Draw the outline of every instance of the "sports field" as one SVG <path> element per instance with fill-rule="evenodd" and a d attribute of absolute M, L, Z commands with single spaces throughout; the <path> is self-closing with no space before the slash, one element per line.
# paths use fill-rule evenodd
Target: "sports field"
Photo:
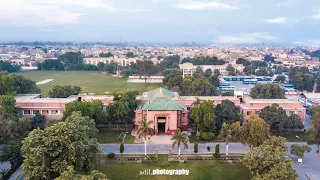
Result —
<path fill-rule="evenodd" d="M 82 92 L 86 92 L 102 94 L 109 92 L 109 94 L 119 93 L 131 90 L 137 90 L 141 93 L 142 92 L 149 91 L 158 88 L 163 84 L 155 84 L 133 83 L 128 83 L 127 78 L 115 77 L 108 75 L 103 74 L 98 71 L 27 71 L 25 72 L 19 72 L 18 74 L 22 75 L 34 81 L 38 82 L 53 79 L 47 83 L 43 84 L 38 84 L 38 87 L 41 89 L 44 96 L 47 96 L 49 90 L 55 85 L 74 85 L 82 87 Z"/>

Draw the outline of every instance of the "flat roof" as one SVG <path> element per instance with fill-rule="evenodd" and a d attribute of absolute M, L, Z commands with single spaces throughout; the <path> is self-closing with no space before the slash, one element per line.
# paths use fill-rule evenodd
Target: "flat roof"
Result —
<path fill-rule="evenodd" d="M 307 99 L 316 100 L 320 100 L 320 93 L 301 93 L 307 97 Z"/>
<path fill-rule="evenodd" d="M 180 96 L 180 99 L 185 100 L 196 100 L 197 98 L 201 100 L 228 100 L 226 99 L 231 100 L 238 100 L 238 98 L 233 96 Z"/>
<path fill-rule="evenodd" d="M 75 100 L 77 100 L 77 98 L 37 98 L 33 99 L 25 99 L 18 102 L 25 103 L 67 103 L 71 102 Z"/>
<path fill-rule="evenodd" d="M 292 99 L 253 99 L 252 97 L 248 96 L 244 96 L 245 99 L 248 100 L 249 103 L 300 103 Z"/>
<path fill-rule="evenodd" d="M 14 97 L 17 103 L 18 102 L 19 102 L 30 99 L 34 99 L 40 97 L 41 94 L 18 94 Z"/>

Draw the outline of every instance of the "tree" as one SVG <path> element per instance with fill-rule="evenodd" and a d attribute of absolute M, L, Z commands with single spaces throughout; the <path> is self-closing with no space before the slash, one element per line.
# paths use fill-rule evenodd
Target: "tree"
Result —
<path fill-rule="evenodd" d="M 210 84 L 216 87 L 219 87 L 220 83 L 220 81 L 218 75 L 214 74 L 212 75 L 208 78 L 210 83 L 212 83 Z"/>
<path fill-rule="evenodd" d="M 264 141 L 268 139 L 269 135 L 269 125 L 265 123 L 266 122 L 262 119 L 254 115 L 252 115 L 249 120 L 244 123 L 243 126 L 239 126 L 239 123 L 233 125 L 234 137 L 239 141 L 244 144 L 248 144 L 251 148 L 260 146 Z"/>
<path fill-rule="evenodd" d="M 184 148 L 187 149 L 188 149 L 188 140 L 189 142 L 188 135 L 186 133 L 182 133 L 180 129 L 178 127 L 177 132 L 177 133 L 172 135 L 171 140 L 173 140 L 172 148 L 174 148 L 177 144 L 178 150 L 178 160 L 180 160 L 180 145 L 183 144 Z"/>
<path fill-rule="evenodd" d="M 299 90 L 303 90 L 312 91 L 313 89 L 314 84 L 315 80 L 315 76 L 309 72 L 309 71 L 308 67 L 294 67 L 289 69 L 289 78 L 292 84 Z"/>
<path fill-rule="evenodd" d="M 283 83 L 286 79 L 286 77 L 282 75 L 278 75 L 275 80 L 275 81 L 279 81 L 277 82 Z"/>
<path fill-rule="evenodd" d="M 312 148 L 311 150 L 311 147 L 308 145 L 292 144 L 290 149 L 290 153 L 302 159 L 303 158 L 305 153 L 307 153 L 311 152 Z"/>
<path fill-rule="evenodd" d="M 216 128 L 218 132 L 221 128 L 223 123 L 225 123 L 230 124 L 241 120 L 241 113 L 240 115 L 236 107 L 232 101 L 228 100 L 222 100 L 221 104 L 218 104 L 215 109 L 215 113 L 217 121 L 216 124 Z"/>
<path fill-rule="evenodd" d="M 279 86 L 279 84 L 270 83 L 262 84 L 258 83 L 252 88 L 250 92 L 250 96 L 255 99 L 285 99 L 285 90 Z"/>
<path fill-rule="evenodd" d="M 13 65 L 9 62 L 4 61 L 0 60 L 0 72 L 2 71 L 6 71 L 10 73 L 13 72 L 19 72 L 21 67 L 18 65 Z"/>
<path fill-rule="evenodd" d="M 160 65 L 164 67 L 165 68 L 173 68 L 177 65 L 178 65 L 180 60 L 180 56 L 178 55 L 174 55 L 170 56 L 166 56 L 160 63 Z"/>
<path fill-rule="evenodd" d="M 194 152 L 197 153 L 198 153 L 198 143 L 195 142 L 194 145 Z"/>
<path fill-rule="evenodd" d="M 220 75 L 220 71 L 217 69 L 216 69 L 212 72 L 216 75 L 219 76 Z"/>
<path fill-rule="evenodd" d="M 120 153 L 123 153 L 124 151 L 124 144 L 122 142 L 120 145 Z"/>
<path fill-rule="evenodd" d="M 311 122 L 311 127 L 308 131 L 309 139 L 308 143 L 311 144 L 316 144 L 317 146 L 317 153 L 319 153 L 320 141 L 320 112 L 314 112 L 311 118 L 310 124 Z"/>
<path fill-rule="evenodd" d="M 258 76 L 268 76 L 269 74 L 269 72 L 268 72 L 266 67 L 260 67 L 259 70 L 257 70 L 255 74 Z"/>
<path fill-rule="evenodd" d="M 77 86 L 73 86 L 67 85 L 66 86 L 54 85 L 54 87 L 50 90 L 49 90 L 48 94 L 50 98 L 66 98 L 72 95 L 78 95 L 81 91 L 81 87 Z"/>
<path fill-rule="evenodd" d="M 216 158 L 220 158 L 220 144 L 216 144 L 215 149 L 214 157 Z"/>
<path fill-rule="evenodd" d="M 247 61 L 246 60 L 242 58 L 238 58 L 238 60 L 236 60 L 236 64 L 245 64 Z"/>
<path fill-rule="evenodd" d="M 185 77 L 182 82 L 180 87 L 181 91 L 180 93 L 181 95 L 192 96 L 204 96 L 217 95 L 218 93 L 217 88 L 211 85 L 207 78 L 206 78 L 202 75 L 198 75 L 197 78 L 193 77 Z"/>
<path fill-rule="evenodd" d="M 216 117 L 214 113 L 214 106 L 212 102 L 210 101 L 202 101 L 199 106 L 197 106 L 193 108 L 190 116 L 194 123 L 198 132 L 200 132 L 201 137 L 206 140 L 210 140 L 213 138 L 215 130 L 216 130 Z"/>
<path fill-rule="evenodd" d="M 232 130 L 230 125 L 225 123 L 222 125 L 222 129 L 220 130 L 220 134 L 218 135 L 218 139 L 219 139 L 225 142 L 226 144 L 226 157 L 228 157 L 228 145 L 230 141 L 231 141 L 233 137 L 232 136 Z"/>
<path fill-rule="evenodd" d="M 3 144 L 3 146 L 0 150 L 0 162 L 6 162 L 6 161 L 10 162 L 11 166 L 15 167 L 21 164 L 23 160 L 20 151 L 22 145 L 21 141 L 27 136 L 31 129 L 31 123 L 30 119 L 24 118 L 20 118 L 19 120 L 15 120 L 7 119 L 2 122 L 0 126 L 0 140 Z"/>
<path fill-rule="evenodd" d="M 112 63 L 106 63 L 103 69 L 105 72 L 112 73 L 116 73 L 116 72 L 118 68 L 118 64 L 114 62 L 110 62 Z"/>
<path fill-rule="evenodd" d="M 143 76 L 146 78 L 147 77 L 149 77 L 158 73 L 159 71 L 159 70 L 154 64 L 152 61 L 146 59 L 141 61 L 139 60 L 137 60 L 138 71 L 137 73 L 140 77 Z"/>
<path fill-rule="evenodd" d="M 134 52 L 128 52 L 126 55 L 127 58 L 131 58 L 135 57 L 133 53 Z"/>
<path fill-rule="evenodd" d="M 286 140 L 282 137 L 271 136 L 270 138 L 263 142 L 263 144 L 258 147 L 254 147 L 250 152 L 246 153 L 242 161 L 245 166 L 250 170 L 253 175 L 253 179 L 258 180 L 268 179 L 269 180 L 286 180 L 290 179 L 291 180 L 298 179 L 298 175 L 292 168 L 291 161 L 286 161 L 285 156 L 287 151 L 287 147 L 285 144 Z"/>
<path fill-rule="evenodd" d="M 212 70 L 211 69 L 207 69 L 204 73 L 205 77 L 207 77 L 207 78 L 211 76 L 212 74 Z"/>
<path fill-rule="evenodd" d="M 11 76 L 13 80 L 13 85 L 16 92 L 16 93 L 21 94 L 30 94 L 41 93 L 41 90 L 37 87 L 36 82 L 33 81 L 24 77 L 25 76 L 13 74 Z"/>
<path fill-rule="evenodd" d="M 114 57 L 114 55 L 110 52 L 106 53 L 101 53 L 100 52 L 99 57 Z"/>
<path fill-rule="evenodd" d="M 93 169 L 97 159 L 97 155 L 100 151 L 98 141 L 94 137 L 98 131 L 95 127 L 94 120 L 82 116 L 80 112 L 75 112 L 65 120 L 51 126 L 43 130 L 36 129 L 29 133 L 28 137 L 22 141 L 23 145 L 21 151 L 25 159 L 22 166 L 23 172 L 26 179 L 53 179 L 60 176 L 64 171 L 68 170 L 68 166 L 73 166 L 78 170 L 84 170 L 89 171 Z"/>
<path fill-rule="evenodd" d="M 301 120 L 300 116 L 296 114 L 293 114 L 289 116 L 284 125 L 284 128 L 287 129 L 291 129 L 292 132 L 295 129 L 303 129 L 304 127 L 304 125 Z"/>
<path fill-rule="evenodd" d="M 95 170 L 91 171 L 89 175 L 84 175 L 76 174 L 76 171 L 75 171 L 73 166 L 68 166 L 66 171 L 62 172 L 60 176 L 54 179 L 57 180 L 74 180 L 78 179 L 83 180 L 109 180 L 106 177 L 106 175 L 100 172 Z"/>
<path fill-rule="evenodd" d="M 103 70 L 105 66 L 105 63 L 101 62 L 100 61 L 97 65 L 97 67 L 99 70 Z"/>
<path fill-rule="evenodd" d="M 262 119 L 264 119 L 267 124 L 270 125 L 270 129 L 279 133 L 281 133 L 286 129 L 285 126 L 286 123 L 288 119 L 287 115 L 285 110 L 277 104 L 273 104 L 270 106 L 268 106 L 262 109 L 259 115 Z"/>
<path fill-rule="evenodd" d="M 15 98 L 11 95 L 0 95 L 0 124 L 1 126 L 1 121 L 6 120 L 6 119 L 17 120 L 19 116 L 19 107 L 16 106 L 16 102 Z"/>
<path fill-rule="evenodd" d="M 89 119 L 94 119 L 95 123 L 97 124 L 106 123 L 107 115 L 105 111 L 103 109 L 103 105 L 101 101 L 97 100 L 86 102 L 88 101 L 73 101 L 65 105 L 65 110 L 63 114 L 63 118 L 64 120 L 71 116 L 73 112 L 78 111 L 80 111 L 82 115 L 91 118 Z"/>
<path fill-rule="evenodd" d="M 31 118 L 32 122 L 32 125 L 33 129 L 38 128 L 44 128 L 45 118 L 45 116 L 41 114 L 37 113 L 36 114 L 36 115 Z"/>
<path fill-rule="evenodd" d="M 145 158 L 146 160 L 147 150 L 147 136 L 150 135 L 152 136 L 154 133 L 154 129 L 151 127 L 150 126 L 152 125 L 153 121 L 146 122 L 148 121 L 144 118 L 144 120 L 140 122 L 138 131 L 137 133 L 139 138 L 143 138 L 145 143 Z"/>
<path fill-rule="evenodd" d="M 13 79 L 9 76 L 7 71 L 1 71 L 0 74 L 0 95 L 15 94 L 14 84 Z"/>
<path fill-rule="evenodd" d="M 58 59 L 60 61 L 64 64 L 64 68 L 67 70 L 81 70 L 83 67 L 83 54 L 82 56 L 81 52 L 68 52 L 64 54 L 59 56 Z"/>
<path fill-rule="evenodd" d="M 60 61 L 62 60 L 52 59 L 47 59 L 40 63 L 37 63 L 38 70 L 64 70 L 64 64 Z"/>
<path fill-rule="evenodd" d="M 237 75 L 236 74 L 235 69 L 231 64 L 228 64 L 227 68 L 226 66 L 226 71 L 228 71 L 228 75 L 233 76 Z"/>

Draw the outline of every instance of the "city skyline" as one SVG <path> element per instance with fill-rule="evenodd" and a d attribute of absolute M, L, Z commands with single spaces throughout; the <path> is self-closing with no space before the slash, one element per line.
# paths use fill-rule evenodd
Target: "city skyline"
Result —
<path fill-rule="evenodd" d="M 285 44 L 319 46 L 320 38 L 316 30 L 320 23 L 320 7 L 315 0 L 288 0 L 280 2 L 273 0 L 266 2 L 257 2 L 252 0 L 240 1 L 234 0 L 220 1 L 222 0 L 208 1 L 178 1 L 160 0 L 118 1 L 94 0 L 89 2 L 84 0 L 51 0 L 43 2 L 39 0 L 12 0 L 8 2 L 0 2 L 0 30 L 1 36 L 0 41 L 70 41 L 81 42 L 86 41 L 119 42 L 121 37 L 122 42 L 147 42 L 170 43 L 179 43 L 190 42 L 216 44 Z"/>

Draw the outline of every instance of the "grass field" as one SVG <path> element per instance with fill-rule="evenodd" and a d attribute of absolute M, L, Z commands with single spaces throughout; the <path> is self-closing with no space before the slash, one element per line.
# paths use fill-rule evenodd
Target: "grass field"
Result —
<path fill-rule="evenodd" d="M 96 136 L 96 137 L 98 140 L 98 142 L 103 144 L 110 143 L 119 143 L 119 136 L 121 132 L 122 131 L 116 132 L 118 131 L 110 131 L 100 130 Z M 126 133 L 126 138 L 124 142 L 124 144 L 133 144 L 134 140 L 134 136 L 131 136 L 129 132 L 127 135 Z"/>
<path fill-rule="evenodd" d="M 178 180 L 196 180 L 211 180 L 215 179 L 220 180 L 247 180 L 251 179 L 251 175 L 249 171 L 245 166 L 240 163 L 228 164 L 228 163 L 208 161 L 199 161 L 185 162 L 184 164 L 172 163 L 167 162 L 167 155 L 159 155 L 159 162 L 154 164 L 150 163 L 146 163 L 138 164 L 135 162 L 128 162 L 124 165 L 119 162 L 117 163 L 110 163 L 102 165 L 97 165 L 97 170 L 107 175 L 108 179 L 127 180 L 146 180 L 150 179 L 155 180 L 169 180 L 173 179 Z M 156 176 L 140 175 L 140 171 L 144 171 L 146 169 L 164 169 L 184 169 L 189 170 L 189 175 L 174 176 L 164 175 L 160 176 Z"/>
<path fill-rule="evenodd" d="M 105 92 L 109 92 L 109 94 L 125 92 L 131 90 L 136 90 L 141 93 L 147 91 L 153 90 L 161 86 L 161 84 L 155 84 L 133 83 L 127 83 L 127 78 L 115 77 L 103 74 L 98 71 L 28 71 L 24 72 L 19 72 L 18 74 L 22 75 L 34 81 L 39 82 L 48 79 L 55 79 L 47 84 L 39 85 L 38 86 L 42 91 L 44 96 L 48 96 L 48 91 L 55 85 L 74 85 L 82 87 L 82 92 L 88 92 L 93 93 L 104 94 Z"/>
<path fill-rule="evenodd" d="M 281 136 L 286 138 L 288 142 L 307 142 L 308 140 L 308 134 L 303 132 L 288 132 L 282 135 Z"/>

